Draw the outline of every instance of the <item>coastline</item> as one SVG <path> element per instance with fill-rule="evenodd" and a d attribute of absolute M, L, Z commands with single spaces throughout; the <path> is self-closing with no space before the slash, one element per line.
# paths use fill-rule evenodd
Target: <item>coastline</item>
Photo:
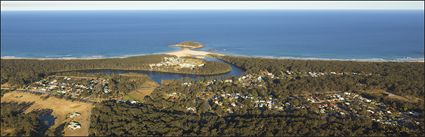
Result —
<path fill-rule="evenodd" d="M 312 57 L 298 57 L 284 56 L 280 57 L 270 56 L 254 56 L 244 55 L 232 54 L 230 55 L 226 55 L 229 56 L 239 57 L 250 58 L 254 58 L 273 59 L 277 59 L 296 60 L 300 60 L 319 61 L 337 61 L 356 62 L 413 62 L 424 63 L 424 60 L 425 58 L 409 58 L 411 57 L 403 58 L 390 59 L 376 58 L 363 58 L 365 59 L 357 58 L 350 59 L 334 58 L 330 58 Z"/>
<path fill-rule="evenodd" d="M 124 58 L 135 57 L 139 56 L 152 55 L 174 55 L 178 57 L 197 56 L 201 56 L 201 57 L 210 55 L 227 56 L 243 57 L 256 58 L 279 59 L 298 60 L 324 61 L 339 61 L 362 62 L 413 62 L 424 63 L 424 58 L 412 58 L 408 57 L 404 58 L 389 59 L 377 58 L 368 58 L 360 59 L 362 58 L 356 59 L 357 58 L 350 59 L 332 58 L 310 57 L 298 57 L 284 56 L 280 57 L 272 56 L 253 56 L 249 55 L 231 54 L 226 54 L 206 51 L 194 50 L 187 48 L 181 48 L 180 50 L 176 50 L 165 52 L 154 53 L 129 55 L 115 56 L 108 57 L 102 56 L 75 57 L 45 57 L 47 58 L 41 57 L 27 57 L 5 56 L 1 56 L 0 59 L 19 59 L 42 60 L 90 60 L 103 59 Z"/>
<path fill-rule="evenodd" d="M 224 56 L 224 54 L 221 54 L 212 52 L 202 51 L 194 50 L 187 48 L 182 48 L 181 50 L 169 52 L 165 53 L 165 54 L 169 55 L 173 55 L 179 57 L 195 56 L 196 57 L 200 56 L 201 57 L 209 55 L 213 55 Z"/>

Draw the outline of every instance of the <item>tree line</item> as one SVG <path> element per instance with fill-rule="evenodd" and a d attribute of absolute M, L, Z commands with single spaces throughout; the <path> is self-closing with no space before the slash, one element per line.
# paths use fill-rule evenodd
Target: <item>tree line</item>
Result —
<path fill-rule="evenodd" d="M 24 59 L 1 59 L 1 66 L 0 70 L 2 74 L 0 84 L 8 83 L 12 85 L 22 86 L 40 80 L 40 79 L 57 72 L 72 71 L 82 70 L 99 69 L 124 70 L 144 70 L 151 71 L 149 65 L 149 64 L 161 62 L 164 57 L 172 57 L 168 55 L 148 55 L 144 56 L 140 56 L 124 58 L 91 59 L 59 60 L 46 60 Z M 219 62 L 206 61 L 206 64 L 200 69 L 193 69 L 185 68 L 177 70 L 171 68 L 162 70 L 160 71 L 167 72 L 189 74 L 211 75 L 224 73 L 230 71 L 231 67 L 227 64 Z"/>
<path fill-rule="evenodd" d="M 145 136 L 149 135 L 170 136 L 394 136 L 417 135 L 423 134 L 423 125 L 414 131 L 406 128 L 389 126 L 374 122 L 366 118 L 355 118 L 347 117 L 343 119 L 336 116 L 329 116 L 323 120 L 319 114 L 294 110 L 292 112 L 284 114 L 265 113 L 256 115 L 248 114 L 221 116 L 211 113 L 192 114 L 179 111 L 157 108 L 150 105 L 141 104 L 139 105 L 132 105 L 123 103 L 105 102 L 103 104 L 95 107 L 92 112 L 90 131 L 90 135 L 95 136 Z"/>

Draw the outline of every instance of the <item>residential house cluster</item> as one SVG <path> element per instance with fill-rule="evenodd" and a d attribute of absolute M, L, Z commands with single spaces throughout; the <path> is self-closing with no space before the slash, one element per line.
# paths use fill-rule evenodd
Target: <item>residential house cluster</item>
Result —
<path fill-rule="evenodd" d="M 79 122 L 75 121 L 71 121 L 70 123 L 69 121 L 68 128 L 69 128 L 73 130 L 80 129 L 81 128 L 81 124 Z"/>
<path fill-rule="evenodd" d="M 68 123 L 68 128 L 73 129 L 71 130 L 76 130 L 81 128 L 81 124 L 77 121 L 73 121 L 75 120 L 72 121 Z M 73 119 L 80 116 L 82 114 L 78 112 L 73 112 L 69 114 L 68 114 L 67 118 L 69 118 Z"/>
<path fill-rule="evenodd" d="M 115 102 L 116 103 L 124 103 L 132 105 L 136 105 L 141 103 L 140 102 L 135 100 L 124 100 L 120 99 L 116 100 L 114 99 L 110 99 L 110 100 Z"/>
<path fill-rule="evenodd" d="M 165 98 L 170 101 L 174 102 L 178 100 L 181 94 L 182 93 L 173 92 L 169 94 L 166 94 Z"/>
<path fill-rule="evenodd" d="M 339 76 L 346 75 L 354 75 L 365 76 L 369 76 L 373 74 L 371 73 L 364 73 L 348 72 L 309 72 L 311 71 L 307 72 L 307 76 L 313 77 L 317 77 L 331 75 L 335 75 Z"/>
<path fill-rule="evenodd" d="M 286 70 L 284 74 L 283 72 L 284 75 L 293 76 L 297 75 L 298 76 L 302 76 L 317 77 L 333 75 L 341 76 L 346 75 L 353 75 L 366 76 L 370 76 L 374 74 L 370 73 L 366 73 L 348 72 L 333 72 L 335 71 L 327 72 L 313 72 L 315 71 L 302 72 Z"/>
<path fill-rule="evenodd" d="M 283 111 L 288 108 L 295 109 L 304 109 L 306 108 L 305 104 L 300 104 L 297 106 L 293 104 L 291 104 L 288 100 L 275 98 L 271 95 L 263 97 L 250 95 L 248 94 L 244 95 L 240 93 L 227 93 L 221 92 L 211 97 L 210 101 L 219 106 L 223 110 L 224 110 L 229 113 L 233 113 L 235 110 L 246 107 L 255 108 L 257 108 L 263 110 L 272 110 Z M 289 97 L 289 100 L 295 98 L 293 97 Z M 247 104 L 246 102 L 251 102 Z"/>
<path fill-rule="evenodd" d="M 27 88 L 28 90 L 40 92 L 45 93 L 59 94 L 68 95 L 74 97 L 81 97 L 82 94 L 87 95 L 89 95 L 94 92 L 101 92 L 105 93 L 105 94 L 110 92 L 109 87 L 109 81 L 108 79 L 100 78 L 93 78 L 77 77 L 55 76 L 50 76 L 46 78 L 32 84 L 28 87 Z"/>
<path fill-rule="evenodd" d="M 151 70 L 161 68 L 178 68 L 176 69 L 187 68 L 193 69 L 195 68 L 202 67 L 205 65 L 203 61 L 199 60 L 191 59 L 176 57 L 164 57 L 162 62 L 157 63 L 153 64 L 149 64 L 149 66 Z"/>
<path fill-rule="evenodd" d="M 312 103 L 312 106 L 317 108 L 319 113 L 330 115 L 334 114 L 342 117 L 347 115 L 349 116 L 353 116 L 357 117 L 361 116 L 368 116 L 374 121 L 384 124 L 396 126 L 403 125 L 407 123 L 411 123 L 420 124 L 420 122 L 414 120 L 413 116 L 407 114 L 403 112 L 400 112 L 395 109 L 388 106 L 381 102 L 377 102 L 377 101 L 366 98 L 356 93 L 352 92 L 346 92 L 342 93 L 335 93 L 323 96 L 317 96 L 313 95 L 305 98 Z M 363 113 L 361 112 L 366 112 L 366 115 Z"/>

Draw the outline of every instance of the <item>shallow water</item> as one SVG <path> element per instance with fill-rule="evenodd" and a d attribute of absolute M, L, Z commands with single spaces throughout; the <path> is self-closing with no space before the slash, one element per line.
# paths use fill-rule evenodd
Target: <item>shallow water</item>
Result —
<path fill-rule="evenodd" d="M 39 116 L 39 120 L 43 123 L 44 123 L 44 125 L 46 129 L 52 127 L 50 126 L 54 125 L 55 121 L 55 118 L 52 114 L 48 113 L 43 113 L 43 114 Z"/>

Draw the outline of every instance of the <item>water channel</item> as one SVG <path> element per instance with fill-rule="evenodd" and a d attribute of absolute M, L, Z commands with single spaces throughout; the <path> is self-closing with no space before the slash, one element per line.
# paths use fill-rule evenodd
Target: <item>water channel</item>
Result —
<path fill-rule="evenodd" d="M 161 83 L 162 80 L 171 80 L 175 79 L 188 78 L 197 80 L 206 78 L 209 79 L 220 79 L 229 77 L 234 76 L 238 76 L 242 75 L 245 71 L 242 69 L 232 64 L 231 64 L 219 59 L 207 57 L 205 57 L 204 60 L 209 61 L 213 61 L 225 63 L 231 66 L 231 71 L 223 74 L 213 75 L 205 75 L 185 74 L 170 73 L 162 72 L 149 71 L 141 70 L 112 70 L 108 69 L 90 70 L 85 70 L 79 71 L 77 72 L 92 73 L 97 73 L 116 74 L 133 73 L 137 73 L 144 74 L 148 76 L 153 80 L 158 83 Z"/>

